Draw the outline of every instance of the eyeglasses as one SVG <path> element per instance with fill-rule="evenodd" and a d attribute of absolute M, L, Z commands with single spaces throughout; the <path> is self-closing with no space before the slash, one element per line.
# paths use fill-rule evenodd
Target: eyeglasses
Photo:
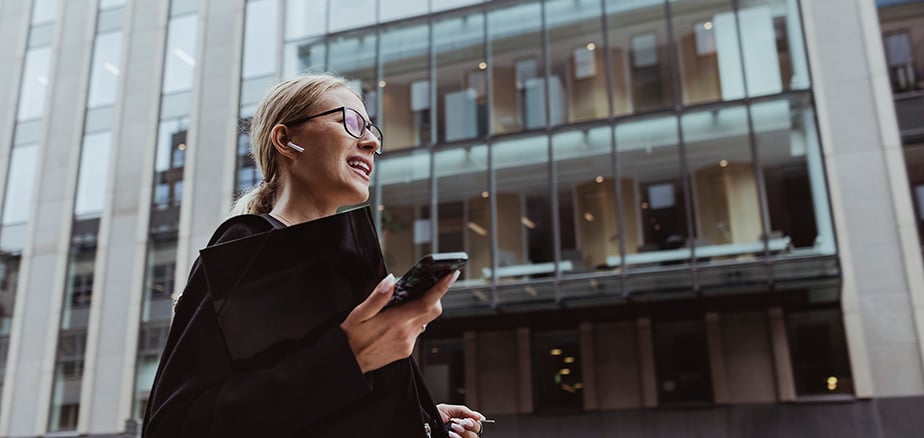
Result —
<path fill-rule="evenodd" d="M 372 123 L 367 121 L 357 110 L 344 106 L 343 106 L 315 115 L 281 123 L 287 126 L 299 124 L 312 119 L 340 112 L 342 113 L 343 126 L 346 132 L 355 138 L 360 139 L 364 137 L 367 129 L 379 141 L 379 145 L 375 152 L 377 154 L 382 154 L 383 135 L 380 129 Z"/>

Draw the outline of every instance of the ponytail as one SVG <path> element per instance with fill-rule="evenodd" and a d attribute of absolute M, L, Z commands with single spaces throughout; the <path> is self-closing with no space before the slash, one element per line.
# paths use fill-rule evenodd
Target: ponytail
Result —
<path fill-rule="evenodd" d="M 263 181 L 257 186 L 242 193 L 240 197 L 235 201 L 231 210 L 230 216 L 234 216 L 248 214 L 262 214 L 269 213 L 273 208 L 278 189 L 278 181 L 274 178 L 271 182 Z"/>

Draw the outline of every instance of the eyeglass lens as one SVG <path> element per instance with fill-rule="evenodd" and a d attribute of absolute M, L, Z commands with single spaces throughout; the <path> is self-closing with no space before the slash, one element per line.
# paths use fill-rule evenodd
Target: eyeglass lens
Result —
<path fill-rule="evenodd" d="M 346 108 L 344 120 L 346 128 L 350 134 L 358 138 L 365 136 L 364 130 L 367 126 L 365 121 L 361 115 L 357 111 L 350 108 Z M 382 134 L 378 127 L 370 123 L 368 127 L 375 137 L 381 142 L 383 138 Z"/>

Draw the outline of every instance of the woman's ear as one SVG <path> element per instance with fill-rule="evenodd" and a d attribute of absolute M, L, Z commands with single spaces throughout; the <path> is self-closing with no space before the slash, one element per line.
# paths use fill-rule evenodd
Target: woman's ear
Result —
<path fill-rule="evenodd" d="M 278 124 L 273 127 L 271 134 L 271 141 L 277 153 L 291 160 L 296 160 L 298 152 L 294 149 L 287 145 L 291 141 L 291 137 L 288 134 L 286 125 Z"/>

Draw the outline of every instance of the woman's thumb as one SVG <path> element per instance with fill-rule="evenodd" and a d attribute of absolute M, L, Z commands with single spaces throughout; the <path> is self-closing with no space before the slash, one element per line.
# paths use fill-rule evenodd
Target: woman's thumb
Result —
<path fill-rule="evenodd" d="M 389 301 L 392 296 L 395 283 L 395 278 L 393 274 L 389 274 L 379 283 L 365 300 L 356 307 L 352 313 L 359 317 L 360 321 L 364 321 L 373 317 L 381 311 Z"/>

